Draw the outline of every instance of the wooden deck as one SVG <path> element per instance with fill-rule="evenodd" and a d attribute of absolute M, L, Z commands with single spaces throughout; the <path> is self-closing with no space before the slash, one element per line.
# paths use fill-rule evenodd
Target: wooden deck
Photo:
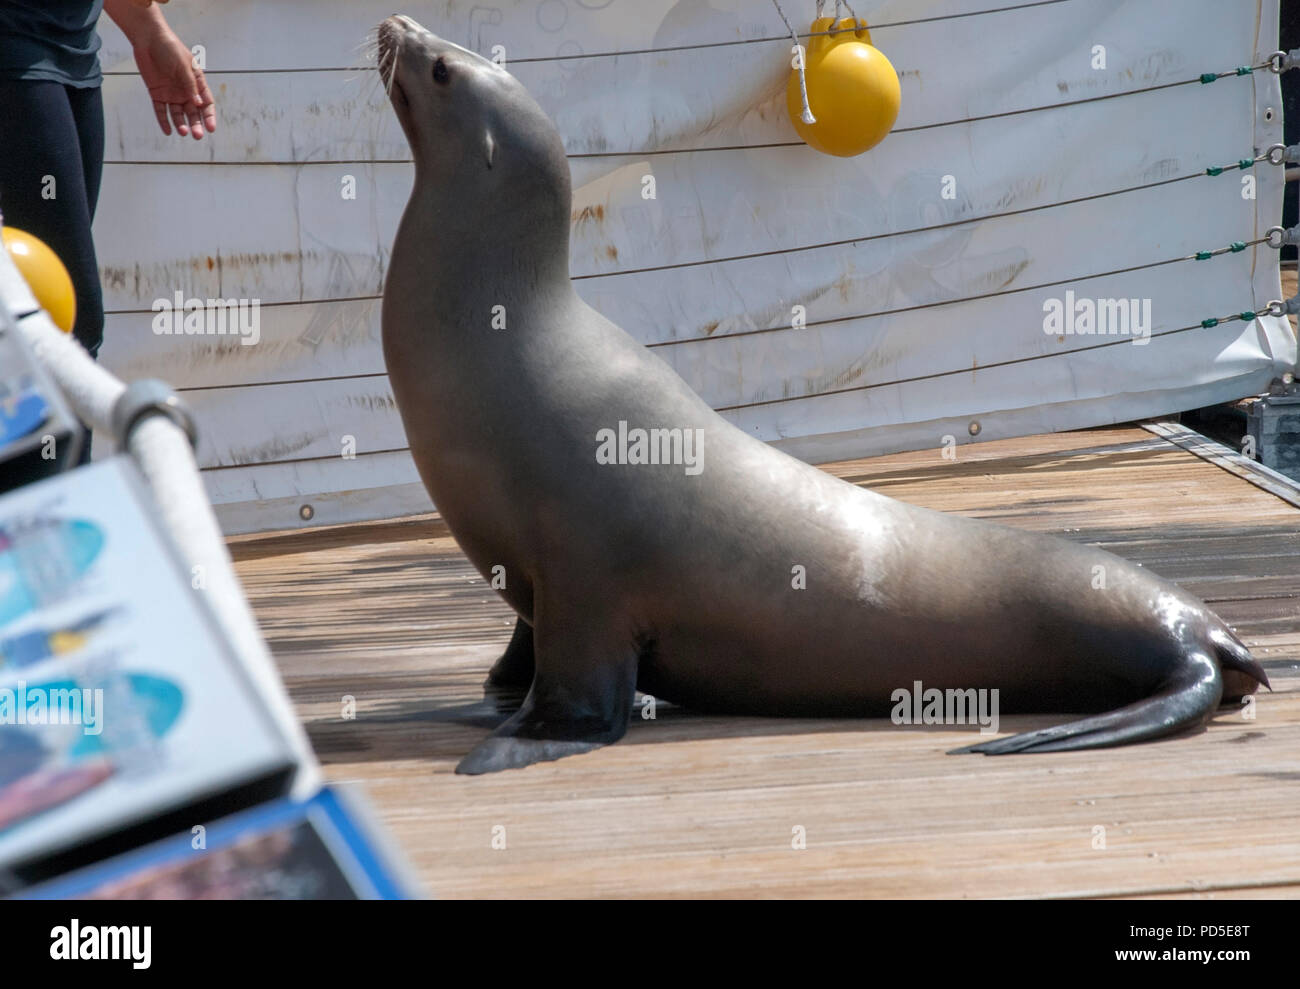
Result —
<path fill-rule="evenodd" d="M 972 740 L 968 730 L 894 727 L 887 722 L 704 717 L 661 704 L 656 721 L 635 719 L 625 741 L 590 754 L 489 777 L 456 777 L 452 767 L 501 717 L 482 701 L 480 681 L 508 638 L 512 616 L 474 573 L 437 517 L 231 540 L 238 569 L 329 778 L 361 781 L 432 896 L 850 896 L 889 897 L 1201 896 L 1296 897 L 1300 886 L 1300 509 L 1143 429 L 1128 426 L 962 447 L 955 464 L 927 451 L 828 466 L 827 470 L 905 501 L 1101 545 L 1181 583 L 1206 600 L 1240 633 L 1269 671 L 1275 691 L 1261 695 L 1254 722 L 1225 710 L 1202 735 L 1115 750 L 999 758 L 945 755 L 945 750 Z M 1064 717 L 1002 717 L 1005 733 L 1046 726 Z M 340 718 L 345 695 L 356 697 L 356 720 Z M 806 829 L 806 850 L 790 847 L 794 827 Z M 506 849 L 492 848 L 497 825 L 505 827 Z M 1098 826 L 1105 828 L 1105 849 L 1093 848 Z"/>

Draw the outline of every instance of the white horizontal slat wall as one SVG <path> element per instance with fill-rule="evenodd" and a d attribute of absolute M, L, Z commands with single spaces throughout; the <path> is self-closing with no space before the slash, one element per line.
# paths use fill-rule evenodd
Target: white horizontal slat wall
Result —
<path fill-rule="evenodd" d="M 1117 421 L 1249 395 L 1295 364 L 1295 341 L 1281 319 L 1184 329 L 1280 297 L 1275 251 L 1262 248 L 1201 262 L 1174 259 L 1259 236 L 1280 217 L 1282 170 L 1260 164 L 1256 200 L 1242 198 L 1240 174 L 1203 175 L 1282 140 L 1277 79 L 1267 72 L 1197 85 L 1199 73 L 1258 63 L 1276 46 L 1276 0 L 1185 0 L 1175 17 L 1160 0 L 902 0 L 854 4 L 901 75 L 904 102 L 895 132 L 870 153 L 848 160 L 823 157 L 799 143 L 783 109 L 789 42 L 770 0 L 498 0 L 494 5 L 456 0 L 407 10 L 433 30 L 483 52 L 504 44 L 509 66 L 556 120 L 571 156 L 575 190 L 571 265 L 582 295 L 671 363 L 706 399 L 744 429 L 814 461 L 936 444 L 949 432 L 965 442 L 974 419 L 981 439 Z M 171 5 L 166 16 L 188 44 L 203 44 L 221 121 L 214 139 L 183 141 L 158 134 L 123 38 L 104 28 L 109 158 L 96 230 L 109 313 L 104 358 L 122 377 L 159 376 L 184 389 L 199 416 L 207 484 L 230 531 L 299 525 L 304 503 L 319 524 L 427 510 L 383 371 L 378 300 L 393 232 L 411 185 L 408 150 L 372 72 L 363 68 L 356 47 L 390 8 L 367 0 L 232 0 L 219 5 Z M 1145 347 L 1042 332 L 1044 298 L 1076 295 L 1152 299 L 1152 342 Z M 230 337 L 155 336 L 150 305 L 177 292 L 199 298 L 261 298 L 261 341 L 249 347 Z M 815 5 L 783 0 L 797 26 L 805 29 Z M 1107 69 L 1091 68 L 1093 44 L 1106 45 Z M 644 175 L 656 176 L 657 200 L 640 198 Z M 343 177 L 356 178 L 357 200 L 340 199 Z M 940 198 L 942 176 L 956 178 L 957 198 Z M 805 306 L 807 326 L 790 328 L 792 306 Z M 339 456 L 344 437 L 356 438 L 356 459 Z"/>

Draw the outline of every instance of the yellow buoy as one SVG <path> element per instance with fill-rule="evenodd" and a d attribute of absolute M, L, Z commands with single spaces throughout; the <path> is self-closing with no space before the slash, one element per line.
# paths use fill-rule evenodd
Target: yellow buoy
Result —
<path fill-rule="evenodd" d="M 76 311 L 75 293 L 71 279 L 64 265 L 52 249 L 40 239 L 17 228 L 5 226 L 0 229 L 4 245 L 15 266 L 26 281 L 38 303 L 62 331 L 70 333 L 75 323 Z"/>
<path fill-rule="evenodd" d="M 806 57 L 806 84 L 809 106 L 817 122 L 810 124 L 802 120 L 802 103 L 798 71 L 793 71 L 787 89 L 787 105 L 790 118 L 803 141 L 822 153 L 845 157 L 859 155 L 883 140 L 896 122 L 902 95 L 897 74 L 888 59 L 872 43 L 865 19 L 822 17 L 813 21 Z M 819 34 L 833 29 L 835 34 Z"/>

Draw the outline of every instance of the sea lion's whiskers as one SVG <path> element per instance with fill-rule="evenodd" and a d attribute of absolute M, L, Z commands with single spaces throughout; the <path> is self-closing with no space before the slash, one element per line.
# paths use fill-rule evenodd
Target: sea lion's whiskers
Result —
<path fill-rule="evenodd" d="M 363 74 L 369 79 L 371 73 L 376 72 L 377 68 L 376 64 L 379 48 L 379 43 L 377 30 L 366 32 L 360 41 L 350 49 L 350 53 L 358 57 L 362 64 L 350 66 L 354 71 L 344 77 L 344 82 L 349 85 L 361 79 Z M 370 102 L 373 92 L 368 89 L 364 94 L 365 102 Z"/>
<path fill-rule="evenodd" d="M 386 98 L 392 99 L 392 86 L 395 79 L 395 64 L 397 56 L 397 45 L 392 43 L 386 50 L 380 36 L 380 28 L 376 28 L 373 33 L 367 35 L 364 44 L 364 54 L 368 61 L 373 61 L 379 77 L 384 88 Z"/>

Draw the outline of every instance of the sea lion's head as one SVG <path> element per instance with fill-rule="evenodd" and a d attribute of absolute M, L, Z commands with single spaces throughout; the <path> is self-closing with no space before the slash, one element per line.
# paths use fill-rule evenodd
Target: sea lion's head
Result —
<path fill-rule="evenodd" d="M 551 213 L 567 227 L 570 204 L 570 175 L 563 145 L 553 124 L 521 84 L 496 63 L 431 33 L 409 17 L 394 14 L 378 27 L 378 68 L 415 159 L 417 188 L 424 184 L 435 198 L 478 209 L 500 207 L 523 211 L 529 221 Z"/>

